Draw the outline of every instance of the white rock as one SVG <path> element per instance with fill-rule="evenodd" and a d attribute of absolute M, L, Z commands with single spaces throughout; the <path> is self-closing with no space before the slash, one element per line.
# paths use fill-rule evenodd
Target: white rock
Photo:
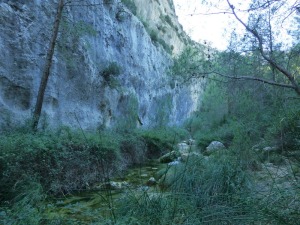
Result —
<path fill-rule="evenodd" d="M 177 160 L 176 160 L 174 161 L 173 161 L 169 163 L 168 162 L 168 166 L 172 166 L 177 165 L 181 162 Z"/>
<path fill-rule="evenodd" d="M 150 177 L 146 184 L 148 185 L 146 186 L 153 186 L 157 184 L 157 182 L 155 178 L 154 177 Z"/>
<path fill-rule="evenodd" d="M 186 143 L 181 142 L 181 143 L 178 144 L 177 147 L 178 145 L 178 150 L 181 152 L 185 151 L 189 151 L 190 150 L 190 146 Z"/>
<path fill-rule="evenodd" d="M 160 157 L 159 160 L 160 163 L 168 163 L 173 161 L 177 159 L 178 155 L 179 155 L 178 152 L 174 151 L 172 151 Z"/>
<path fill-rule="evenodd" d="M 124 188 L 129 187 L 129 186 L 128 182 L 125 181 L 121 182 L 109 181 L 111 182 L 107 182 L 100 185 L 95 188 L 100 189 L 106 189 L 119 190 Z"/>
<path fill-rule="evenodd" d="M 212 141 L 206 149 L 207 154 L 208 153 L 212 153 L 220 150 L 225 150 L 226 148 L 224 144 L 218 141 Z"/>
<path fill-rule="evenodd" d="M 181 160 L 184 162 L 188 161 L 188 159 L 192 159 L 196 157 L 200 157 L 203 156 L 199 153 L 195 152 L 191 152 L 189 153 L 185 153 L 181 155 Z"/>
<path fill-rule="evenodd" d="M 275 147 L 266 146 L 268 147 L 264 147 L 263 150 L 264 151 L 268 152 L 275 151 L 279 148 Z"/>

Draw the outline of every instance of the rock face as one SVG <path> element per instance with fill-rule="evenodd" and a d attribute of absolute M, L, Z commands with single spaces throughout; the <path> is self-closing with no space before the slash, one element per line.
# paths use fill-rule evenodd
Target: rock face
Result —
<path fill-rule="evenodd" d="M 163 0 L 151 1 L 147 2 L 147 7 L 145 7 L 145 0 L 133 0 L 137 7 L 137 15 L 144 23 L 148 24 L 150 30 L 158 35 L 159 39 L 168 44 L 173 53 L 176 54 L 180 53 L 184 48 L 186 43 L 189 42 L 189 38 L 183 30 L 182 26 L 178 22 L 177 16 L 175 13 L 175 9 L 174 4 L 172 0 Z"/>
<path fill-rule="evenodd" d="M 145 127 L 168 124 L 178 124 L 185 120 L 197 107 L 199 95 L 202 89 L 202 83 L 195 83 L 189 86 L 178 86 L 167 74 L 169 68 L 172 63 L 172 57 L 165 50 L 160 43 L 153 41 L 142 23 L 128 8 L 118 1 L 98 0 L 99 4 L 93 5 L 94 0 L 86 0 L 82 5 L 75 1 L 64 8 L 64 18 L 60 25 L 59 37 L 57 42 L 43 107 L 41 126 L 48 125 L 54 127 L 65 125 L 87 129 L 96 129 L 100 127 L 122 126 L 127 127 L 145 126 Z M 57 1 L 44 0 L 20 1 L 2 0 L 0 4 L 0 49 L 1 53 L 0 66 L 0 129 L 7 125 L 23 122 L 30 117 L 35 103 L 53 25 L 57 5 Z M 147 4 L 143 4 L 143 8 L 147 8 Z M 168 25 L 160 24 L 168 29 Z M 171 44 L 177 43 L 175 38 Z M 171 2 L 166 0 L 160 2 Z"/>

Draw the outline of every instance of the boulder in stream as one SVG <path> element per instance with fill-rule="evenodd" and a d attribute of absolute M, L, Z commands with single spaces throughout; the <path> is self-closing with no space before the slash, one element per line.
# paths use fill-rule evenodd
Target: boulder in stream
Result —
<path fill-rule="evenodd" d="M 118 190 L 123 189 L 130 186 L 128 182 L 124 181 L 120 182 L 110 181 L 111 182 L 106 182 L 98 186 L 96 186 L 96 189 L 104 190 L 102 189 Z"/>
<path fill-rule="evenodd" d="M 150 177 L 146 184 L 148 186 L 155 186 L 157 183 L 156 179 L 154 177 Z"/>

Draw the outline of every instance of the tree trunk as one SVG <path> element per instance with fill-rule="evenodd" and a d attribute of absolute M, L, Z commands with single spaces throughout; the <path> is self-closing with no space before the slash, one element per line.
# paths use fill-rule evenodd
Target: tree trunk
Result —
<path fill-rule="evenodd" d="M 32 122 L 33 121 L 32 125 L 32 129 L 36 131 L 37 129 L 41 113 L 43 103 L 44 99 L 45 90 L 47 86 L 48 80 L 50 74 L 50 70 L 52 65 L 52 61 L 55 47 L 59 29 L 59 26 L 61 21 L 63 8 L 64 8 L 64 0 L 59 0 L 56 16 L 54 23 L 52 36 L 50 41 L 45 64 L 40 84 L 37 98 L 33 114 Z"/>

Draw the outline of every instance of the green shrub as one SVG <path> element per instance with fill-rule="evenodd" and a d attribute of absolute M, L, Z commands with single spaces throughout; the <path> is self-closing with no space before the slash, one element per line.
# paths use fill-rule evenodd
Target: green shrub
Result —
<path fill-rule="evenodd" d="M 134 224 L 138 221 L 139 224 L 207 224 L 211 225 L 228 224 L 297 224 L 297 219 L 299 215 L 298 208 L 299 198 L 287 190 L 272 188 L 269 193 L 259 189 L 261 186 L 252 181 L 252 175 L 241 163 L 239 155 L 232 151 L 228 151 L 212 156 L 208 159 L 204 157 L 191 158 L 187 163 L 169 167 L 165 171 L 166 179 L 162 182 L 166 182 L 168 187 L 165 191 L 152 190 L 128 190 L 124 195 L 115 210 L 115 224 L 121 223 Z"/>
<path fill-rule="evenodd" d="M 182 129 L 172 128 L 168 128 L 164 129 L 163 128 L 159 129 L 145 130 L 139 131 L 139 135 L 143 138 L 146 143 L 147 147 L 147 153 L 148 157 L 152 158 L 156 158 L 169 151 L 170 151 L 177 147 L 175 146 L 178 142 L 182 140 L 188 136 L 186 131 Z"/>
<path fill-rule="evenodd" d="M 118 85 L 116 80 L 116 76 L 120 75 L 121 74 L 121 70 L 119 66 L 116 62 L 111 62 L 101 73 L 102 76 L 106 82 L 110 87 L 116 87 Z"/>
<path fill-rule="evenodd" d="M 205 224 L 209 225 L 230 224 L 285 224 L 289 225 L 297 224 L 299 217 L 299 207 L 300 201 L 297 186 L 280 185 L 276 178 L 262 181 L 266 183 L 272 182 L 268 191 L 264 190 L 263 185 L 253 178 L 253 173 L 245 164 L 246 159 L 251 161 L 253 157 L 244 146 L 248 147 L 250 139 L 245 138 L 243 123 L 233 125 L 235 134 L 230 149 L 208 157 L 200 156 L 189 158 L 186 163 L 171 166 L 166 165 L 159 184 L 167 186 L 162 192 L 155 188 L 145 189 L 125 189 L 124 193 L 115 197 L 110 191 L 107 196 L 102 193 L 89 193 L 88 197 L 77 196 L 75 203 L 66 198 L 65 207 L 56 209 L 50 198 L 46 199 L 46 195 L 64 193 L 84 188 L 85 183 L 101 182 L 126 165 L 143 162 L 148 157 L 161 154 L 167 151 L 173 150 L 177 143 L 188 137 L 188 133 L 184 129 L 172 128 L 134 131 L 119 133 L 112 131 L 105 131 L 98 133 L 76 132 L 64 127 L 55 132 L 41 133 L 12 133 L 0 136 L 1 182 L 1 188 L 2 204 L 6 199 L 13 203 L 12 207 L 0 208 L 0 224 L 137 224 Z M 103 209 L 103 201 L 109 205 L 109 209 Z M 9 199 L 7 193 L 11 194 Z"/>
<path fill-rule="evenodd" d="M 125 169 L 127 165 L 141 163 L 147 159 L 155 156 L 172 149 L 176 143 L 184 137 L 186 133 L 179 129 L 167 129 L 144 131 L 135 131 L 119 133 L 108 131 L 96 133 L 82 132 L 71 131 L 69 128 L 63 127 L 55 132 L 31 133 L 16 133 L 4 134 L 0 136 L 0 167 L 1 171 L 0 176 L 0 197 L 3 201 L 5 197 L 10 200 L 13 196 L 12 187 L 16 184 L 23 181 L 25 177 L 35 177 L 46 192 L 56 195 L 82 190 L 96 182 L 103 181 L 112 176 L 121 170 Z"/>
<path fill-rule="evenodd" d="M 109 81 L 111 76 L 115 76 L 120 75 L 121 71 L 120 68 L 116 62 L 114 62 L 110 63 L 102 72 L 102 75 L 106 81 Z"/>
<path fill-rule="evenodd" d="M 46 196 L 44 191 L 41 185 L 31 177 L 24 178 L 22 182 L 16 184 L 15 188 L 16 196 L 13 201 L 14 201 L 13 207 L 8 213 L 9 220 L 4 224 L 10 224 L 27 225 L 25 224 L 40 225 L 43 220 L 43 214 L 46 207 Z"/>
<path fill-rule="evenodd" d="M 165 15 L 164 19 L 171 27 L 175 27 L 172 21 L 170 16 L 169 15 Z"/>
<path fill-rule="evenodd" d="M 147 148 L 146 144 L 144 140 L 139 134 L 135 132 L 130 132 L 132 133 L 122 133 L 122 135 L 120 143 L 120 149 L 122 156 L 122 160 L 126 160 L 128 164 L 140 164 L 144 162 L 147 158 L 146 157 Z"/>
<path fill-rule="evenodd" d="M 158 43 L 160 43 L 166 52 L 170 54 L 171 56 L 172 52 L 172 49 L 164 40 L 159 38 L 158 41 Z"/>
<path fill-rule="evenodd" d="M 213 141 L 218 141 L 222 142 L 225 146 L 229 146 L 232 142 L 234 137 L 234 132 L 233 128 L 229 125 L 228 124 L 224 124 L 224 125 L 214 129 L 209 130 L 208 132 L 204 132 L 203 130 L 199 130 L 194 133 L 194 137 L 196 140 L 197 144 L 200 148 L 201 150 L 205 150 L 208 145 Z"/>
<path fill-rule="evenodd" d="M 70 133 L 69 130 L 64 129 L 55 133 L 41 134 L 23 134 L 21 133 L 1 136 L 0 148 L 4 150 L 0 153 L 2 170 L 1 185 L 1 193 L 8 197 L 13 186 L 17 183 L 23 180 L 23 176 L 30 177 L 37 177 L 45 191 L 55 194 L 68 193 L 74 191 L 83 189 L 89 184 L 91 184 L 113 174 L 117 169 L 122 167 L 122 165 L 116 165 L 120 158 L 119 146 L 119 142 L 116 135 L 104 134 L 85 134 L 73 132 Z"/>
<path fill-rule="evenodd" d="M 270 129 L 270 135 L 274 137 L 275 137 L 276 143 L 273 143 L 276 145 L 281 148 L 285 151 L 300 151 L 300 111 L 295 110 L 297 111 L 292 111 L 284 117 L 278 119 L 273 125 Z"/>
<path fill-rule="evenodd" d="M 149 33 L 150 37 L 153 43 L 154 41 L 154 43 L 158 42 L 159 38 L 158 40 L 158 35 L 156 31 L 155 30 L 151 30 Z"/>
<path fill-rule="evenodd" d="M 204 46 L 200 47 L 200 46 L 196 48 L 187 43 L 190 42 L 186 40 L 187 44 L 186 42 L 187 47 L 182 51 L 180 55 L 179 55 L 174 58 L 174 62 L 170 72 L 170 75 L 174 77 L 177 81 L 182 82 L 194 82 L 195 80 L 196 79 L 205 78 L 207 71 L 211 70 L 210 66 L 211 66 L 209 62 L 205 59 Z M 219 90 L 216 90 L 212 89 L 212 90 L 217 91 Z M 206 91 L 203 93 L 206 94 Z M 222 96 L 217 96 L 220 97 Z"/>

